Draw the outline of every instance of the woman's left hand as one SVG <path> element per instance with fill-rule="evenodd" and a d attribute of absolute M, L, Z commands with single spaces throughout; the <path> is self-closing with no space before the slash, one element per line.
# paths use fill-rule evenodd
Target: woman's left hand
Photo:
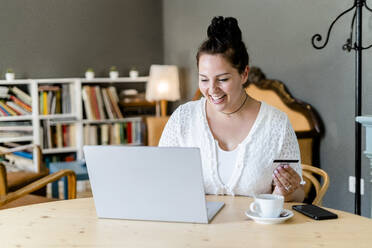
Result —
<path fill-rule="evenodd" d="M 273 180 L 275 187 L 273 193 L 274 194 L 276 194 L 283 195 L 287 201 L 292 199 L 291 195 L 298 189 L 301 187 L 301 179 L 297 172 L 292 168 L 288 165 L 287 164 L 285 165 L 281 165 L 276 168 L 273 174 Z"/>

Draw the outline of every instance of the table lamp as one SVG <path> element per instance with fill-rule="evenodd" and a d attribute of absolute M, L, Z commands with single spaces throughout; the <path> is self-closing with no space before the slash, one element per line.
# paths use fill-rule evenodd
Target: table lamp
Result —
<path fill-rule="evenodd" d="M 147 84 L 146 95 L 146 100 L 151 101 L 156 101 L 156 115 L 160 117 L 160 108 L 161 110 L 161 116 L 166 116 L 167 112 L 167 101 L 175 101 L 180 99 L 179 78 L 177 66 L 169 65 L 151 65 L 150 69 L 149 80 Z"/>

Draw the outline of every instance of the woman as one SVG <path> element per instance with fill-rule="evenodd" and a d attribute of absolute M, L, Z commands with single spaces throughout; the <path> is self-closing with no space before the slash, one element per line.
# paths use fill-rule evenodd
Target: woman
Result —
<path fill-rule="evenodd" d="M 205 191 L 209 194 L 224 194 L 253 196 L 257 194 L 268 193 L 283 195 L 286 201 L 303 201 L 304 196 L 302 174 L 300 163 L 276 167 L 272 160 L 277 159 L 300 159 L 299 147 L 295 134 L 286 114 L 263 102 L 256 101 L 247 94 L 244 88 L 248 77 L 249 68 L 248 63 L 249 59 L 237 20 L 231 17 L 214 17 L 207 31 L 208 39 L 201 44 L 196 57 L 199 74 L 199 88 L 204 97 L 198 101 L 189 102 L 177 108 L 170 118 L 163 132 L 159 146 L 200 147 L 201 153 Z"/>

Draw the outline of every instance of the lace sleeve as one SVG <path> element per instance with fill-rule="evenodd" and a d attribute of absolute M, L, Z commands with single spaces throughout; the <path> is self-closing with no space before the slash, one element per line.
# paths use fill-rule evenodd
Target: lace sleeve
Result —
<path fill-rule="evenodd" d="M 162 133 L 158 146 L 177 147 L 181 145 L 180 142 L 180 110 L 181 106 L 180 105 L 173 113 L 169 119 Z"/>
<path fill-rule="evenodd" d="M 282 146 L 279 154 L 279 158 L 284 159 L 298 159 L 299 163 L 289 165 L 300 175 L 301 179 L 301 184 L 305 184 L 305 182 L 302 177 L 302 173 L 301 160 L 299 146 L 297 139 L 297 138 L 288 118 L 287 116 L 286 121 L 286 123 L 284 133 L 285 133 Z"/>

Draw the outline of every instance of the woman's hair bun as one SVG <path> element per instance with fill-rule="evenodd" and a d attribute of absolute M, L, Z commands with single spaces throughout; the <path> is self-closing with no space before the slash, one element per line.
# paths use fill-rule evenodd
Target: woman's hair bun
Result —
<path fill-rule="evenodd" d="M 225 18 L 221 16 L 218 16 L 213 18 L 207 30 L 207 34 L 209 39 L 215 39 L 220 42 L 223 43 L 231 43 L 236 44 L 242 41 L 242 35 L 236 19 L 232 17 L 227 17 Z"/>
<path fill-rule="evenodd" d="M 249 64 L 249 56 L 247 52 L 246 47 L 242 39 L 242 34 L 240 28 L 239 28 L 237 19 L 230 17 L 225 18 L 221 16 L 217 16 L 212 19 L 211 23 L 208 27 L 207 31 L 208 39 L 203 42 L 200 46 L 197 53 L 196 57 L 197 61 L 197 65 L 199 66 L 199 59 L 202 54 L 222 54 L 233 67 L 237 69 L 239 73 L 243 73 Z"/>

